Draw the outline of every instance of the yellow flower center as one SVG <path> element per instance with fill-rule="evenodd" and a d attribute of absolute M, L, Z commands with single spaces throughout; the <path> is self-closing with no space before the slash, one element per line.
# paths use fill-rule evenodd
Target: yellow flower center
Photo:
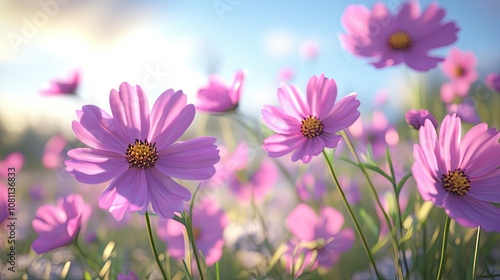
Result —
<path fill-rule="evenodd" d="M 144 141 L 136 139 L 134 144 L 129 144 L 126 152 L 125 157 L 130 166 L 131 167 L 136 168 L 143 169 L 155 166 L 156 161 L 158 160 L 158 153 L 156 147 L 156 143 L 150 144 L 145 138 Z"/>
<path fill-rule="evenodd" d="M 456 77 L 463 77 L 461 76 L 465 75 L 465 69 L 459 66 L 454 69 L 455 70 L 454 73 Z"/>
<path fill-rule="evenodd" d="M 401 51 L 409 49 L 412 45 L 412 41 L 408 33 L 399 31 L 394 33 L 390 36 L 388 43 L 391 48 L 395 50 L 399 50 Z"/>
<path fill-rule="evenodd" d="M 459 169 L 455 169 L 454 171 L 448 171 L 447 175 L 443 174 L 441 179 L 443 183 L 444 189 L 453 195 L 462 196 L 466 194 L 470 188 L 470 181 L 467 175 L 463 171 Z"/>
<path fill-rule="evenodd" d="M 305 118 L 304 118 L 301 123 L 301 132 L 305 137 L 309 138 L 313 138 L 320 135 L 323 131 L 324 127 L 322 123 L 317 117 L 313 116 L 309 116 Z"/>

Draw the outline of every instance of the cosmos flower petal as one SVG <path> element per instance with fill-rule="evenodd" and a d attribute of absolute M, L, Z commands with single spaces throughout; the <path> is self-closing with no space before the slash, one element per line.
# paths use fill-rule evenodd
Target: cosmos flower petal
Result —
<path fill-rule="evenodd" d="M 172 218 L 175 212 L 182 212 L 184 208 L 184 204 L 183 201 L 188 201 L 191 197 L 190 191 L 178 183 L 174 181 L 169 177 L 154 169 L 150 171 L 152 176 L 147 176 L 147 185 L 151 195 L 151 202 L 153 210 L 163 218 Z"/>
<path fill-rule="evenodd" d="M 277 133 L 288 134 L 292 133 L 294 131 L 300 131 L 300 123 L 294 118 L 287 115 L 278 108 L 271 106 L 266 106 L 261 110 L 262 116 L 262 120 L 264 124 Z"/>
<path fill-rule="evenodd" d="M 164 175 L 181 179 L 196 180 L 203 180 L 208 179 L 214 175 L 215 171 L 214 163 L 215 165 L 220 159 L 217 148 L 215 144 L 216 138 L 212 137 L 198 137 L 198 138 L 176 143 L 169 147 L 159 152 L 159 158 L 155 166 Z M 192 161 L 194 157 L 197 161 Z"/>
<path fill-rule="evenodd" d="M 125 82 L 120 85 L 119 92 L 113 89 L 110 94 L 110 105 L 113 117 L 117 124 L 130 139 L 145 139 L 148 137 L 149 127 L 149 107 L 147 97 L 140 86 L 133 87 Z"/>
<path fill-rule="evenodd" d="M 467 194 L 468 195 L 475 199 L 482 201 L 500 203 L 500 188 L 497 187 L 498 183 L 498 179 L 500 176 L 500 169 L 495 169 L 497 170 L 492 171 L 487 175 L 480 178 L 471 178 L 471 187 Z"/>
<path fill-rule="evenodd" d="M 298 147 L 306 142 L 306 141 L 302 134 L 292 135 L 288 135 L 276 134 L 269 137 L 264 140 L 263 149 L 268 152 L 269 157 L 280 157 L 289 153 L 294 150 Z"/>
<path fill-rule="evenodd" d="M 324 127 L 324 131 L 329 132 L 334 132 L 346 129 L 350 126 L 359 118 L 360 114 L 358 110 L 360 105 L 360 101 L 356 99 L 357 95 L 356 93 L 352 93 L 339 100 L 333 107 L 331 112 L 323 120 Z"/>
<path fill-rule="evenodd" d="M 474 173 L 475 169 L 477 169 L 472 166 L 484 164 L 477 159 L 482 159 L 485 157 L 491 157 L 491 147 L 498 143 L 500 136 L 500 131 L 498 131 L 494 128 L 487 129 L 486 124 L 478 124 L 469 130 L 464 137 L 464 141 L 460 147 L 460 154 L 462 159 L 461 166 L 462 168 L 468 167 Z M 477 174 L 469 174 L 473 176 Z"/>
<path fill-rule="evenodd" d="M 436 179 L 431 173 L 430 175 L 428 168 L 424 167 L 422 163 L 423 161 L 419 155 L 422 153 L 420 149 L 420 152 L 416 152 L 415 150 L 420 148 L 418 146 L 414 148 L 414 151 L 415 163 L 416 161 L 420 164 L 414 164 L 411 169 L 414 178 L 417 183 L 417 189 L 421 196 L 424 201 L 430 201 L 434 203 L 437 207 L 443 207 L 444 200 L 448 194 L 445 190 L 440 179 Z"/>
<path fill-rule="evenodd" d="M 316 229 L 316 237 L 323 237 L 327 238 L 329 236 L 339 233 L 344 223 L 344 218 L 342 214 L 338 211 L 331 207 L 324 207 L 320 212 L 318 223 L 321 227 Z"/>
<path fill-rule="evenodd" d="M 303 119 L 310 114 L 310 110 L 308 105 L 304 103 L 297 88 L 294 85 L 290 86 L 283 84 L 278 90 L 278 99 L 284 113 L 294 118 L 300 122 Z"/>
<path fill-rule="evenodd" d="M 169 255 L 173 258 L 178 259 L 182 259 L 185 255 L 184 238 L 185 226 L 177 221 L 172 219 L 161 219 L 158 224 L 158 228 L 157 230 L 159 238 L 163 240 L 167 244 L 167 248 Z"/>
<path fill-rule="evenodd" d="M 292 161 L 302 160 L 305 163 L 309 163 L 312 159 L 313 156 L 315 156 L 319 155 L 324 148 L 325 146 L 325 141 L 320 137 L 317 137 L 306 140 L 302 145 L 299 146 L 292 156 Z"/>
<path fill-rule="evenodd" d="M 335 81 L 336 80 L 325 78 L 324 73 L 319 76 L 313 76 L 309 81 L 307 85 L 307 102 L 309 105 L 311 110 L 311 114 L 318 117 L 320 119 L 322 119 L 328 114 L 332 111 L 332 107 L 334 106 L 337 95 L 337 87 Z"/>
<path fill-rule="evenodd" d="M 311 241 L 315 239 L 314 232 L 314 228 L 318 222 L 318 218 L 316 214 L 311 207 L 305 204 L 299 204 L 291 212 L 286 219 L 286 225 L 292 234 L 301 240 L 307 241 Z"/>
<path fill-rule="evenodd" d="M 66 161 L 67 170 L 80 182 L 92 184 L 101 183 L 108 181 L 125 171 L 129 167 L 124 156 L 125 155 L 118 155 L 113 152 L 109 152 L 105 151 L 87 148 L 78 148 L 69 151 L 68 154 L 72 159 Z"/>
<path fill-rule="evenodd" d="M 460 163 L 459 154 L 460 156 L 459 149 L 461 134 L 461 122 L 459 118 L 454 115 L 447 115 L 443 120 L 441 126 L 439 135 L 439 139 L 440 155 L 445 164 L 445 170 L 453 170 L 457 169 Z"/>
<path fill-rule="evenodd" d="M 500 216 L 500 208 L 494 206 L 489 203 L 482 202 L 466 195 L 459 197 L 450 195 L 446 201 L 446 207 L 445 209 L 446 213 L 458 223 L 466 227 L 474 227 L 481 226 L 481 229 L 487 232 L 500 232 L 500 223 L 492 222 L 493 221 L 497 221 Z"/>

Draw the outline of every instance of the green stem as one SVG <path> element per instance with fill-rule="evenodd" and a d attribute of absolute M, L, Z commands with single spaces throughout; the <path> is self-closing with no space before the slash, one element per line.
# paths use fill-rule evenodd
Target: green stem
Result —
<path fill-rule="evenodd" d="M 369 248 L 366 240 L 362 232 L 358 222 L 354 215 L 354 214 L 341 187 L 339 183 L 336 175 L 333 169 L 332 163 L 324 150 L 322 152 L 327 162 L 328 167 L 331 175 L 341 195 L 342 200 L 344 205 L 347 209 L 351 219 L 355 226 L 356 230 L 362 241 L 365 251 L 369 258 L 371 265 L 372 265 L 378 279 L 382 279 L 382 278 L 375 264 L 375 262 Z"/>
<path fill-rule="evenodd" d="M 188 234 L 189 241 L 190 241 L 195 258 L 196 263 L 200 274 L 201 280 L 204 280 L 204 276 L 198 254 L 199 254 L 195 241 L 194 235 L 193 234 L 192 221 L 191 217 L 186 214 L 185 218 L 186 222 L 186 226 Z"/>
<path fill-rule="evenodd" d="M 79 245 L 77 241 L 78 238 L 75 238 L 75 242 L 73 243 L 79 253 L 86 261 L 89 266 L 98 274 L 99 274 L 100 270 L 100 265 L 93 259 L 88 256 L 82 249 Z"/>
<path fill-rule="evenodd" d="M 475 248 L 474 251 L 474 255 L 472 267 L 472 279 L 474 279 L 476 278 L 477 260 L 478 253 L 479 249 L 480 237 L 480 233 L 481 229 L 480 226 L 478 226 L 477 231 Z"/>
<path fill-rule="evenodd" d="M 437 280 L 443 279 L 442 278 L 442 274 L 444 270 L 444 266 L 446 257 L 446 252 L 447 242 L 450 224 L 452 219 L 448 216 L 447 216 L 445 221 L 445 225 L 444 227 L 442 244 L 440 260 L 439 265 L 438 273 L 436 279 Z"/>
<path fill-rule="evenodd" d="M 148 238 L 151 250 L 154 256 L 156 262 L 161 272 L 164 279 L 166 280 L 168 279 L 166 275 L 165 271 L 159 259 L 154 239 L 152 232 L 152 229 L 149 215 L 147 211 L 146 210 L 145 217 L 146 225 L 148 234 Z"/>
<path fill-rule="evenodd" d="M 216 280 L 220 280 L 220 270 L 219 263 L 218 260 L 215 264 L 216 276 Z"/>
<path fill-rule="evenodd" d="M 378 195 L 372 182 L 370 178 L 355 149 L 346 132 L 342 129 L 341 134 L 357 164 L 364 176 L 369 186 L 369 188 L 380 210 L 383 214 L 384 218 L 391 236 L 391 243 L 393 247 L 397 264 L 397 270 L 401 277 L 403 277 L 403 274 L 400 261 L 399 255 L 400 249 L 396 238 L 396 234 L 393 228 L 387 213 L 381 203 Z"/>

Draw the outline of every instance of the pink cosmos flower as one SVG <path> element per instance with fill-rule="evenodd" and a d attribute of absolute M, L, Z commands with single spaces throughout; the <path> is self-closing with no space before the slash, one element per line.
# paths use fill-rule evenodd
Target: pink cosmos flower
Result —
<path fill-rule="evenodd" d="M 451 103 L 456 96 L 465 97 L 469 90 L 472 83 L 477 79 L 478 75 L 476 69 L 476 57 L 472 51 L 463 51 L 457 48 L 453 48 L 449 53 L 447 58 L 444 61 L 442 65 L 442 69 L 445 75 L 450 78 L 451 82 L 441 85 L 441 100 L 446 103 Z"/>
<path fill-rule="evenodd" d="M 224 245 L 223 232 L 229 221 L 223 210 L 218 207 L 213 199 L 204 199 L 193 208 L 192 218 L 194 239 L 198 250 L 201 250 L 206 260 L 207 265 L 211 266 L 221 258 Z M 167 250 L 171 257 L 181 260 L 185 255 L 184 236 L 187 235 L 184 225 L 172 219 L 164 219 L 159 222 L 158 229 L 158 235 L 167 245 Z"/>
<path fill-rule="evenodd" d="M 63 158 L 62 153 L 67 143 L 66 139 L 61 135 L 56 135 L 51 137 L 45 146 L 44 153 L 42 158 L 42 162 L 45 167 L 49 169 L 53 169 L 57 168 L 63 164 Z"/>
<path fill-rule="evenodd" d="M 41 92 L 42 95 L 49 95 L 47 96 L 56 95 L 72 95 L 76 94 L 76 92 L 81 80 L 81 71 L 77 69 L 69 70 L 67 77 L 59 79 L 55 79 L 42 85 Z"/>
<path fill-rule="evenodd" d="M 360 5 L 351 5 L 347 7 L 341 19 L 347 34 L 340 34 L 340 40 L 346 49 L 357 56 L 366 57 L 371 57 L 375 59 L 371 64 L 378 68 L 404 63 L 409 67 L 418 71 L 427 71 L 435 67 L 443 58 L 430 56 L 428 52 L 433 49 L 449 45 L 457 41 L 457 33 L 459 29 L 454 22 L 442 22 L 446 12 L 435 3 L 431 4 L 422 13 L 418 1 L 409 1 L 402 4 L 397 14 L 393 15 L 383 3 L 375 3 L 370 11 L 367 7 Z"/>
<path fill-rule="evenodd" d="M 500 217 L 500 209 L 490 203 L 500 203 L 500 188 L 497 184 L 500 180 L 500 132 L 493 128 L 488 129 L 486 122 L 474 126 L 461 139 L 461 123 L 460 118 L 453 114 L 445 117 L 442 121 L 438 135 L 430 120 L 426 120 L 424 126 L 418 131 L 419 137 L 419 144 L 415 144 L 413 150 L 415 162 L 412 166 L 412 174 L 417 184 L 417 188 L 424 201 L 432 201 L 437 207 L 444 208 L 445 212 L 458 223 L 466 227 L 472 227 L 481 226 L 486 232 L 495 231 L 500 232 L 500 223 L 493 221 L 498 221 Z"/>
<path fill-rule="evenodd" d="M 491 88 L 497 92 L 500 92 L 500 74 L 498 73 L 491 73 L 489 74 L 488 74 L 485 80 L 486 84 Z"/>
<path fill-rule="evenodd" d="M 250 202 L 252 199 L 256 202 L 261 202 L 277 183 L 279 176 L 279 172 L 273 162 L 268 159 L 263 159 L 259 165 L 258 169 L 252 173 L 248 173 L 245 171 L 241 171 L 232 175 L 229 184 L 229 189 L 236 197 L 240 202 Z"/>
<path fill-rule="evenodd" d="M 278 72 L 278 81 L 283 82 L 289 82 L 293 79 L 295 75 L 295 71 L 293 68 L 289 67 L 285 67 Z"/>
<path fill-rule="evenodd" d="M 428 110 L 424 109 L 416 110 L 412 109 L 405 113 L 405 118 L 407 123 L 414 128 L 418 130 L 424 123 L 427 118 L 431 121 L 435 128 L 437 128 L 438 124 L 436 119 Z"/>
<path fill-rule="evenodd" d="M 119 273 L 117 277 L 118 280 L 139 280 L 139 279 L 136 273 L 132 271 L 127 274 Z"/>
<path fill-rule="evenodd" d="M 368 153 L 368 147 L 370 147 L 374 159 L 377 159 L 385 155 L 387 146 L 396 145 L 399 140 L 398 134 L 390 124 L 387 118 L 383 112 L 379 110 L 375 110 L 372 115 L 371 119 L 369 123 L 365 122 L 360 118 L 348 129 L 354 137 L 359 139 L 362 144 L 357 147 L 358 150 L 363 153 Z"/>
<path fill-rule="evenodd" d="M 307 98 L 305 103 L 297 88 L 293 86 L 282 85 L 278 90 L 278 98 L 281 108 L 266 105 L 262 111 L 262 117 L 264 124 L 277 133 L 265 139 L 263 146 L 270 157 L 280 157 L 294 151 L 292 161 L 302 160 L 303 163 L 309 163 L 313 157 L 318 155 L 325 148 L 335 148 L 342 137 L 335 133 L 349 127 L 360 115 L 358 108 L 360 104 L 355 93 L 348 95 L 336 103 L 337 93 L 337 87 L 335 81 L 327 78 L 323 75 L 310 77 L 307 87 Z"/>
<path fill-rule="evenodd" d="M 240 142 L 234 151 L 230 152 L 225 146 L 219 146 L 221 160 L 215 165 L 216 172 L 213 177 L 206 181 L 202 182 L 202 186 L 217 187 L 221 186 L 229 182 L 234 175 L 238 172 L 244 169 L 248 166 L 249 156 L 248 145 L 244 142 Z"/>
<path fill-rule="evenodd" d="M 110 96 L 111 116 L 96 106 L 90 105 L 84 106 L 81 111 L 77 111 L 78 121 L 73 121 L 72 127 L 78 139 L 91 148 L 75 148 L 67 153 L 72 158 L 66 162 L 67 169 L 80 183 L 97 184 L 112 180 L 99 199 L 99 206 L 104 209 L 108 209 L 115 219 L 121 220 L 126 212 L 145 212 L 150 202 L 154 211 L 164 218 L 172 218 L 175 212 L 183 211 L 183 201 L 190 200 L 191 192 L 175 181 L 171 177 L 189 180 L 202 180 L 210 178 L 215 172 L 214 164 L 219 161 L 218 149 L 213 143 L 217 140 L 212 137 L 201 137 L 185 141 L 174 143 L 187 129 L 193 120 L 196 111 L 192 104 L 186 105 L 187 97 L 181 91 L 167 90 L 155 101 L 150 114 L 147 97 L 140 86 L 133 87 L 127 83 L 121 83 L 119 91 L 112 90 Z"/>
<path fill-rule="evenodd" d="M 319 52 L 319 48 L 318 43 L 314 40 L 309 40 L 305 41 L 301 44 L 300 49 L 301 56 L 309 60 L 315 60 L 317 57 Z"/>
<path fill-rule="evenodd" d="M 33 227 L 38 236 L 32 244 L 32 248 L 37 254 L 41 254 L 62 246 L 69 244 L 76 238 L 81 229 L 82 225 L 86 223 L 92 211 L 91 206 L 83 202 L 83 198 L 78 194 L 72 194 L 58 200 L 57 206 L 49 205 L 42 205 L 36 210 L 35 218 L 32 222 Z"/>
<path fill-rule="evenodd" d="M 477 124 L 481 121 L 479 116 L 475 107 L 474 101 L 471 99 L 465 98 L 461 103 L 457 104 L 454 103 L 446 105 L 446 109 L 449 115 L 450 114 L 455 114 L 463 121 L 472 124 Z"/>
<path fill-rule="evenodd" d="M 329 269 L 339 260 L 341 253 L 346 251 L 354 244 L 354 231 L 349 228 L 341 230 L 344 222 L 344 218 L 342 214 L 336 210 L 330 207 L 323 207 L 320 211 L 319 217 L 311 207 L 305 204 L 299 204 L 289 215 L 286 220 L 286 224 L 295 239 L 291 242 L 302 246 L 312 250 L 317 250 L 318 254 L 317 259 L 318 265 Z"/>
<path fill-rule="evenodd" d="M 21 171 L 22 168 L 24 164 L 24 156 L 19 152 L 12 152 L 3 159 L 3 161 L 0 161 L 0 178 L 8 178 L 8 173 L 13 173 L 8 169 L 10 168 L 14 168 L 16 174 Z"/>
<path fill-rule="evenodd" d="M 0 224 L 9 216 L 8 205 L 8 187 L 0 183 Z"/>
<path fill-rule="evenodd" d="M 196 107 L 197 110 L 210 113 L 222 113 L 234 110 L 238 107 L 238 103 L 242 92 L 245 80 L 246 72 L 240 69 L 236 74 L 232 85 L 228 86 L 222 81 L 222 78 L 217 75 L 211 75 L 209 79 L 209 84 L 198 91 L 197 96 L 198 101 Z"/>

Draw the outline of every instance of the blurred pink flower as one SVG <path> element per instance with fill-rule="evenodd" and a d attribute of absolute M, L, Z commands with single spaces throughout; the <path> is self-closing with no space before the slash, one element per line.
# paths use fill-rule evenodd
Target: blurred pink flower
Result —
<path fill-rule="evenodd" d="M 387 146 L 395 146 L 399 140 L 398 132 L 393 129 L 384 113 L 379 110 L 374 110 L 370 122 L 370 123 L 363 122 L 360 117 L 349 129 L 352 135 L 362 143 L 356 147 L 359 152 L 367 154 L 368 152 L 368 147 L 370 148 L 374 159 L 377 159 L 385 155 Z"/>
<path fill-rule="evenodd" d="M 476 57 L 472 51 L 463 51 L 457 48 L 453 48 L 449 53 L 442 65 L 443 72 L 451 81 L 442 85 L 441 88 L 441 100 L 445 103 L 451 103 L 456 96 L 465 97 L 469 90 L 472 83 L 477 80 L 478 75 L 476 69 Z"/>
<path fill-rule="evenodd" d="M 305 41 L 301 44 L 300 49 L 301 56 L 309 60 L 314 60 L 317 58 L 319 51 L 319 47 L 318 43 L 314 40 L 309 40 Z"/>
<path fill-rule="evenodd" d="M 475 227 L 479 226 L 487 232 L 493 231 L 500 232 L 500 223 L 493 221 L 498 221 L 500 217 L 500 209 L 490 203 L 500 203 L 500 188 L 497 184 L 500 180 L 500 132 L 493 128 L 488 129 L 486 122 L 473 126 L 461 139 L 461 119 L 453 115 L 447 115 L 442 121 L 438 135 L 430 120 L 426 120 L 424 126 L 418 131 L 419 137 L 419 144 L 414 145 L 413 154 L 415 160 L 412 166 L 412 174 L 417 184 L 417 188 L 424 201 L 432 201 L 437 207 L 444 208 L 445 212 L 458 223 L 466 227 Z"/>
<path fill-rule="evenodd" d="M 19 152 L 12 152 L 3 159 L 3 161 L 0 161 L 0 178 L 8 178 L 8 173 L 16 173 L 20 172 L 24 164 L 24 156 Z M 9 168 L 14 168 L 14 170 L 9 170 Z"/>
<path fill-rule="evenodd" d="M 291 242 L 286 243 L 286 249 L 283 254 L 283 258 L 285 262 L 286 270 L 296 278 L 306 273 L 310 272 L 318 268 L 318 263 L 317 256 L 315 257 L 312 250 L 308 249 L 307 247 L 298 245 Z"/>
<path fill-rule="evenodd" d="M 307 172 L 300 177 L 296 182 L 296 185 L 299 198 L 304 201 L 311 200 L 316 201 L 320 201 L 327 192 L 327 185 L 321 177 L 317 176 L 310 172 Z"/>
<path fill-rule="evenodd" d="M 241 171 L 233 175 L 229 183 L 229 189 L 237 198 L 240 202 L 248 202 L 253 199 L 256 202 L 261 202 L 277 183 L 279 176 L 279 172 L 273 162 L 265 157 L 261 162 L 257 170 L 251 174 L 246 173 L 246 171 Z"/>
<path fill-rule="evenodd" d="M 38 236 L 32 244 L 33 250 L 38 254 L 44 253 L 71 243 L 77 237 L 82 225 L 86 223 L 92 211 L 91 207 L 85 203 L 82 197 L 78 194 L 72 194 L 58 200 L 57 206 L 49 205 L 48 204 L 40 206 L 36 211 L 35 218 L 32 222 L 33 227 Z"/>
<path fill-rule="evenodd" d="M 232 153 L 224 146 L 219 146 L 221 160 L 215 165 L 216 172 L 215 172 L 214 176 L 207 180 L 202 182 L 202 186 L 218 187 L 223 185 L 230 181 L 233 176 L 238 172 L 246 168 L 248 164 L 249 159 L 248 158 L 249 151 L 248 150 L 248 145 L 244 142 L 240 142 L 236 148 Z"/>
<path fill-rule="evenodd" d="M 436 119 L 428 110 L 424 109 L 416 110 L 412 109 L 405 113 L 405 118 L 407 123 L 414 128 L 418 130 L 424 123 L 426 119 L 432 120 L 431 121 L 435 128 L 437 128 L 438 124 Z"/>
<path fill-rule="evenodd" d="M 155 101 L 150 114 L 147 98 L 141 87 L 133 87 L 127 83 L 121 83 L 119 91 L 112 90 L 110 96 L 111 116 L 94 105 L 83 106 L 82 111 L 77 111 L 78 121 L 73 121 L 72 128 L 78 139 L 91 148 L 75 148 L 67 153 L 72 158 L 66 162 L 67 169 L 80 183 L 97 184 L 112 180 L 108 187 L 104 190 L 99 199 L 99 206 L 104 209 L 108 209 L 115 219 L 121 220 L 126 212 L 145 212 L 150 202 L 154 211 L 164 218 L 172 218 L 175 212 L 183 211 L 183 201 L 189 200 L 191 196 L 190 191 L 175 181 L 171 177 L 189 180 L 202 180 L 210 178 L 215 172 L 214 164 L 220 160 L 214 137 L 202 137 L 174 143 L 186 130 L 194 119 L 195 109 L 192 104 L 186 105 L 187 97 L 181 91 L 167 90 Z"/>
<path fill-rule="evenodd" d="M 341 139 L 336 133 L 341 130 L 348 128 L 360 115 L 358 108 L 360 104 L 355 93 L 346 96 L 336 103 L 337 93 L 337 87 L 335 81 L 327 78 L 323 75 L 310 77 L 307 87 L 307 99 L 305 104 L 298 90 L 295 86 L 282 85 L 278 90 L 278 98 L 281 108 L 266 105 L 262 111 L 262 117 L 264 124 L 277 133 L 264 140 L 263 148 L 267 151 L 270 157 L 281 157 L 293 151 L 292 161 L 302 160 L 303 163 L 309 163 L 313 157 L 321 153 L 324 148 L 335 148 Z"/>
<path fill-rule="evenodd" d="M 348 228 L 341 230 L 344 222 L 344 218 L 342 214 L 333 208 L 329 207 L 323 207 L 320 211 L 319 217 L 311 207 L 305 204 L 299 204 L 289 215 L 286 220 L 286 225 L 296 240 L 291 242 L 300 245 L 300 242 L 310 250 L 318 250 L 317 260 L 319 265 L 328 269 L 332 267 L 339 259 L 341 254 L 352 247 L 354 240 L 354 233 L 352 229 Z"/>
<path fill-rule="evenodd" d="M 208 266 L 215 264 L 222 256 L 224 244 L 223 232 L 229 221 L 224 211 L 217 206 L 214 200 L 206 198 L 194 206 L 192 215 L 193 233 L 197 249 L 202 251 Z M 163 219 L 159 221 L 158 230 L 158 235 L 167 245 L 167 251 L 171 257 L 179 260 L 185 257 L 184 236 L 187 236 L 185 227 L 180 223 L 172 219 Z"/>
<path fill-rule="evenodd" d="M 500 74 L 498 73 L 491 73 L 489 74 L 488 74 L 485 80 L 486 84 L 491 88 L 497 92 L 500 92 Z"/>
<path fill-rule="evenodd" d="M 132 271 L 131 271 L 127 274 L 119 273 L 117 277 L 117 280 L 139 280 L 139 279 L 136 273 Z"/>
<path fill-rule="evenodd" d="M 69 70 L 67 77 L 60 79 L 55 79 L 42 85 L 41 92 L 42 95 L 72 95 L 76 94 L 77 89 L 81 80 L 81 71 L 77 69 Z"/>
<path fill-rule="evenodd" d="M 42 162 L 45 167 L 49 169 L 53 169 L 57 168 L 62 165 L 64 158 L 62 153 L 67 143 L 66 139 L 61 135 L 55 135 L 51 137 L 45 146 L 44 151 L 42 158 Z"/>
<path fill-rule="evenodd" d="M 427 71 L 435 67 L 443 58 L 429 56 L 428 52 L 433 49 L 449 45 L 457 41 L 457 33 L 459 29 L 454 22 L 442 22 L 446 12 L 435 3 L 429 5 L 422 13 L 418 1 L 407 1 L 401 5 L 397 14 L 393 15 L 383 3 L 375 3 L 370 11 L 367 7 L 360 5 L 349 5 L 340 19 L 347 33 L 340 35 L 341 42 L 346 49 L 357 56 L 366 57 L 371 57 L 376 60 L 370 63 L 378 68 L 404 63 L 409 67 L 418 71 Z"/>
<path fill-rule="evenodd" d="M 454 103 L 446 105 L 446 109 L 449 115 L 450 114 L 454 114 L 454 113 L 463 121 L 472 124 L 477 124 L 481 121 L 479 116 L 475 108 L 475 104 L 474 104 L 473 100 L 466 98 L 461 103 L 457 104 Z"/>
<path fill-rule="evenodd" d="M 293 79 L 295 75 L 295 71 L 293 68 L 289 67 L 285 67 L 278 72 L 278 81 L 281 82 L 289 82 Z"/>
<path fill-rule="evenodd" d="M 0 183 L 0 224 L 9 216 L 8 205 L 8 187 Z"/>
<path fill-rule="evenodd" d="M 222 113 L 235 110 L 238 106 L 238 104 L 244 85 L 246 73 L 244 70 L 239 70 L 236 74 L 232 85 L 228 86 L 222 81 L 222 78 L 217 75 L 211 75 L 209 78 L 209 82 L 207 86 L 198 90 L 197 97 L 198 101 L 196 105 L 197 110 L 210 113 Z"/>

